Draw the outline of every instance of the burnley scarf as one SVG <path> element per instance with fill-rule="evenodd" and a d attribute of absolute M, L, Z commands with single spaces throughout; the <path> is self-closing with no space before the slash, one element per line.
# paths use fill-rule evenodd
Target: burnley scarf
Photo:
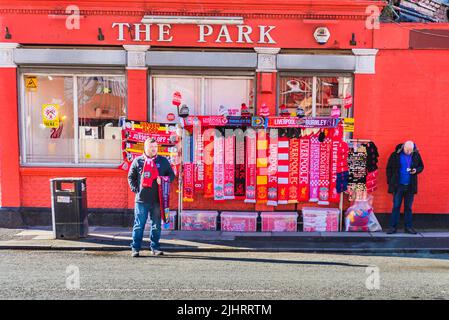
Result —
<path fill-rule="evenodd" d="M 183 201 L 188 202 L 193 202 L 194 196 L 194 164 L 192 163 L 191 146 L 192 148 L 191 138 L 193 137 L 187 134 L 183 140 L 183 197 Z"/>
<path fill-rule="evenodd" d="M 234 193 L 236 198 L 243 198 L 245 195 L 245 175 L 246 170 L 245 165 L 245 144 L 244 135 L 243 131 L 238 131 L 242 134 L 236 134 L 235 149 L 235 175 L 234 180 L 235 178 Z"/>
<path fill-rule="evenodd" d="M 278 204 L 288 204 L 289 196 L 288 197 L 289 169 L 289 138 L 286 136 L 280 136 L 278 144 Z"/>
<path fill-rule="evenodd" d="M 300 202 L 309 200 L 309 180 L 310 146 L 310 141 L 309 137 L 305 136 L 300 139 L 300 158 L 299 187 L 299 200 Z"/>
<path fill-rule="evenodd" d="M 256 133 L 253 129 L 247 130 L 246 143 L 246 199 L 243 201 L 246 203 L 256 203 L 256 181 L 257 177 L 256 168 L 256 140 L 257 142 Z"/>
<path fill-rule="evenodd" d="M 165 224 L 169 222 L 169 216 L 170 212 L 169 205 L 170 181 L 170 178 L 167 176 L 161 176 L 161 183 L 158 187 L 159 191 L 160 212 L 162 220 Z"/>
<path fill-rule="evenodd" d="M 298 203 L 299 193 L 299 138 L 291 138 L 289 144 L 289 197 L 288 203 Z"/>
<path fill-rule="evenodd" d="M 158 176 L 159 175 L 158 170 L 155 163 L 155 160 L 157 156 L 150 158 L 145 154 L 144 155 L 144 164 L 142 174 L 142 187 L 146 188 L 150 188 L 153 186 L 153 182 Z"/>
<path fill-rule="evenodd" d="M 224 136 L 220 133 L 214 137 L 214 200 L 224 200 Z"/>
<path fill-rule="evenodd" d="M 310 197 L 309 202 L 318 202 L 319 198 L 318 197 L 319 189 L 318 191 L 319 179 L 319 173 L 320 151 L 320 143 L 317 135 L 313 135 L 310 140 L 311 141 L 310 146 L 311 151 L 310 158 Z"/>
<path fill-rule="evenodd" d="M 257 134 L 257 180 L 256 178 L 257 184 L 257 203 L 266 203 L 268 199 L 267 192 L 268 194 L 268 141 L 267 132 L 264 130 L 259 130 Z"/>
<path fill-rule="evenodd" d="M 233 134 L 228 134 L 224 139 L 224 195 L 224 199 L 226 200 L 235 199 L 234 192 L 234 186 L 235 164 L 235 138 Z"/>
<path fill-rule="evenodd" d="M 320 152 L 319 175 L 319 199 L 318 204 L 327 205 L 329 204 L 329 187 L 330 183 L 329 179 L 330 167 L 330 157 L 331 139 L 328 137 L 326 137 L 323 142 L 320 143 Z"/>
<path fill-rule="evenodd" d="M 277 193 L 278 183 L 277 179 L 278 179 L 277 175 L 278 163 L 278 138 L 277 134 L 273 134 L 274 129 L 273 131 L 270 131 L 269 143 L 269 147 L 268 149 L 269 153 L 268 160 L 268 198 L 267 205 L 273 206 L 277 206 Z"/>

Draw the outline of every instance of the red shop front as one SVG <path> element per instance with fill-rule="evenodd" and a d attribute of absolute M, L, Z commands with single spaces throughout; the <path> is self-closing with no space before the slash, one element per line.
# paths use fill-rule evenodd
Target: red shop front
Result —
<path fill-rule="evenodd" d="M 334 105 L 338 106 L 341 118 L 355 118 L 354 133 L 346 133 L 347 137 L 365 138 L 376 142 L 380 153 L 378 187 L 374 197 L 374 212 L 387 213 L 391 208 L 391 197 L 387 194 L 384 173 L 387 159 L 396 144 L 411 138 L 417 142 L 427 166 L 420 182 L 420 196 L 416 199 L 415 211 L 419 213 L 449 213 L 448 196 L 442 191 L 449 180 L 449 173 L 437 171 L 445 164 L 443 155 L 435 155 L 431 163 L 425 159 L 439 143 L 432 136 L 434 119 L 443 119 L 444 85 L 436 78 L 449 77 L 440 73 L 449 63 L 445 55 L 449 46 L 440 47 L 416 36 L 411 30 L 424 29 L 422 25 L 377 24 L 375 19 L 385 4 L 381 1 L 291 1 L 247 1 L 243 4 L 230 5 L 229 1 L 158 1 L 128 1 L 37 1 L 30 5 L 23 1 L 12 1 L 0 5 L 0 96 L 2 103 L 0 170 L 0 203 L 3 221 L 17 223 L 19 217 L 29 223 L 39 224 L 49 220 L 50 197 L 49 178 L 81 175 L 88 178 L 88 204 L 95 224 L 125 224 L 134 205 L 134 194 L 129 190 L 125 171 L 121 169 L 122 153 L 120 118 L 174 124 L 179 122 L 177 110 L 173 105 L 173 92 L 179 91 L 192 116 L 218 116 L 224 108 L 231 115 L 239 113 L 243 102 L 254 117 L 266 112 L 276 117 L 285 106 L 292 114 L 299 104 L 308 117 L 330 117 Z M 183 203 L 183 209 L 264 212 L 275 211 L 295 211 L 311 203 L 268 206 L 265 202 L 249 203 L 239 200 L 215 201 L 195 192 L 193 201 Z M 57 125 L 43 122 L 43 109 L 49 105 L 56 106 L 59 117 Z M 431 111 L 426 110 L 426 95 L 433 86 Z M 297 82 L 310 89 L 295 96 Z M 445 127 L 441 125 L 438 137 L 446 140 Z M 449 30 L 447 24 L 439 24 L 440 34 Z M 172 197 L 172 209 L 178 208 L 176 197 Z M 439 197 L 439 201 L 427 201 L 430 196 Z"/>

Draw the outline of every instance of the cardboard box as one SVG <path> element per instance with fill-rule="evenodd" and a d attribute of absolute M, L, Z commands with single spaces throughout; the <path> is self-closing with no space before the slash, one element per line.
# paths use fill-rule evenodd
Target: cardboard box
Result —
<path fill-rule="evenodd" d="M 295 212 L 261 212 L 262 224 L 262 232 L 297 232 L 297 222 L 298 214 Z"/>
<path fill-rule="evenodd" d="M 257 232 L 257 222 L 258 212 L 222 212 L 221 215 L 221 231 L 242 232 Z"/>

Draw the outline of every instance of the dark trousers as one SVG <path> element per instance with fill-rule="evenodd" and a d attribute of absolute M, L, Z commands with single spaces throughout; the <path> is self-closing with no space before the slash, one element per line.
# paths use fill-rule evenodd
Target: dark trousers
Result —
<path fill-rule="evenodd" d="M 412 206 L 414 198 L 414 194 L 409 190 L 411 189 L 409 185 L 404 185 L 400 184 L 397 189 L 393 196 L 393 208 L 390 223 L 390 227 L 394 228 L 398 228 L 397 227 L 399 221 L 401 205 L 404 199 L 404 208 L 405 228 L 412 228 Z"/>

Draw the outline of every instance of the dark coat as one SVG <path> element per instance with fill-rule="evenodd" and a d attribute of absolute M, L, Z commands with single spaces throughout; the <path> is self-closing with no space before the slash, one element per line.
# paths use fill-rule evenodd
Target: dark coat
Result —
<path fill-rule="evenodd" d="M 397 190 L 399 183 L 400 161 L 400 154 L 403 150 L 403 143 L 396 146 L 395 151 L 390 155 L 387 166 L 386 172 L 387 176 L 388 190 L 389 193 L 393 193 Z M 411 175 L 410 185 L 412 193 L 416 194 L 418 190 L 418 174 L 422 172 L 424 168 L 424 165 L 421 156 L 416 146 L 416 144 L 412 153 L 412 157 L 411 168 L 416 170 L 416 174 Z"/>
<path fill-rule="evenodd" d="M 135 202 L 151 203 L 159 203 L 158 185 L 155 179 L 151 188 L 141 188 L 141 178 L 145 159 L 143 155 L 134 159 L 130 167 L 128 174 L 128 181 L 130 188 L 132 192 L 136 193 Z M 175 175 L 167 158 L 160 156 L 156 156 L 155 163 L 158 170 L 159 176 L 170 176 L 170 182 L 173 182 Z"/>

